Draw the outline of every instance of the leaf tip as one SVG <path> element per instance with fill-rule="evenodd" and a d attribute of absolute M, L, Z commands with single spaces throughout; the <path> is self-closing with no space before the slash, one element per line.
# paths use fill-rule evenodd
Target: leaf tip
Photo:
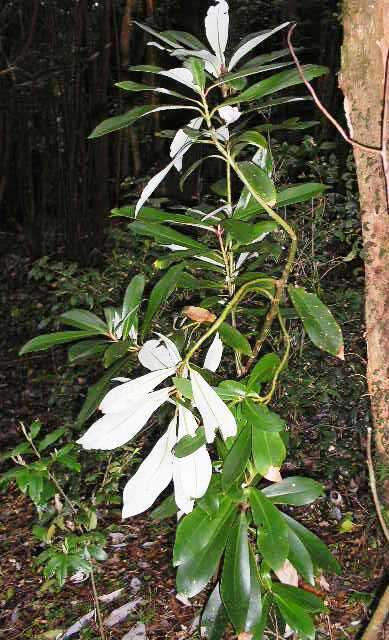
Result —
<path fill-rule="evenodd" d="M 337 353 L 336 352 L 336 357 L 343 361 L 345 360 L 344 347 L 344 345 L 341 345 L 341 346 Z"/>

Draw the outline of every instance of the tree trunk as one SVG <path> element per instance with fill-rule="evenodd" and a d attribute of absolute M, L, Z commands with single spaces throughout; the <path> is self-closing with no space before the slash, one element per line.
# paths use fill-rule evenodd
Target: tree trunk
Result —
<path fill-rule="evenodd" d="M 365 267 L 365 311 L 368 360 L 367 375 L 375 434 L 377 461 L 386 466 L 389 462 L 389 217 L 385 179 L 380 157 L 354 148 L 360 198 Z M 389 131 L 389 122 L 383 129 L 383 114 L 386 60 L 389 44 L 389 0 L 344 0 L 343 13 L 344 36 L 340 85 L 345 97 L 345 110 L 351 136 L 354 140 L 380 148 L 382 131 Z M 389 479 L 381 497 L 389 504 Z M 383 143 L 388 146 L 387 138 Z"/>

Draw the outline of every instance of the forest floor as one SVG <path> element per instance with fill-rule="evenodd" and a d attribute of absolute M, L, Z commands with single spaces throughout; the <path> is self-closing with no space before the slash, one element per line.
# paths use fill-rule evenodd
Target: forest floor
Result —
<path fill-rule="evenodd" d="M 318 638 L 351 639 L 357 637 L 365 625 L 372 607 L 383 587 L 385 568 L 385 550 L 369 492 L 364 460 L 365 432 L 354 425 L 363 422 L 361 411 L 351 414 L 350 403 L 355 405 L 354 395 L 362 395 L 360 388 L 353 389 L 353 382 L 359 375 L 356 363 L 361 360 L 361 324 L 349 336 L 349 368 L 343 369 L 331 359 L 328 385 L 323 378 L 320 358 L 307 364 L 317 368 L 315 377 L 321 383 L 321 394 L 313 399 L 309 394 L 311 372 L 307 370 L 306 395 L 292 398 L 285 408 L 291 429 L 292 450 L 285 471 L 301 471 L 321 481 L 327 494 L 313 505 L 294 509 L 294 516 L 324 539 L 342 566 L 342 573 L 338 576 L 323 575 L 316 587 L 327 596 L 328 613 L 319 620 Z M 8 247 L 7 255 L 1 258 L 0 273 L 2 293 L 1 324 L 2 369 L 0 379 L 3 414 L 0 420 L 0 446 L 2 451 L 20 441 L 19 420 L 27 424 L 39 417 L 48 429 L 60 426 L 65 412 L 75 415 L 77 395 L 85 391 L 86 379 L 79 375 L 65 375 L 65 357 L 62 350 L 19 358 L 16 353 L 23 343 L 38 332 L 37 326 L 41 318 L 52 314 L 54 283 L 27 279 L 33 264 L 25 251 L 23 238 L 6 237 L 2 244 Z M 144 516 L 121 522 L 118 507 L 108 507 L 99 514 L 108 533 L 107 560 L 98 565 L 96 579 L 98 596 L 111 596 L 101 602 L 104 617 L 128 602 L 128 613 L 107 630 L 107 639 L 135 638 L 141 640 L 198 638 L 197 623 L 202 604 L 200 596 L 187 603 L 176 597 L 171 552 L 174 535 L 174 519 L 157 523 Z M 67 581 L 61 590 L 52 579 L 46 582 L 34 566 L 34 557 L 40 552 L 39 543 L 30 532 L 36 513 L 29 500 L 12 485 L 0 498 L 0 637 L 9 640 L 24 639 L 53 640 L 94 608 L 90 582 Z M 82 630 L 70 637 L 91 640 L 100 638 L 93 617 Z M 292 408 L 300 404 L 311 407 L 304 415 Z M 359 346 L 354 343 L 355 334 L 359 334 Z"/>

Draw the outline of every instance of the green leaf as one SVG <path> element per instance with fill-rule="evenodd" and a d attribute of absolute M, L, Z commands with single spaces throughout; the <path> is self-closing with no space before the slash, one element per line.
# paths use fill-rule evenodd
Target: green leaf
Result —
<path fill-rule="evenodd" d="M 262 383 L 271 381 L 274 376 L 276 371 L 280 364 L 280 359 L 277 355 L 273 353 L 269 353 L 260 358 L 253 368 L 248 379 L 247 386 L 248 390 L 253 390 L 257 385 Z"/>
<path fill-rule="evenodd" d="M 223 495 L 221 489 L 221 480 L 220 475 L 213 474 L 209 485 L 207 491 L 203 497 L 197 500 L 197 506 L 204 511 L 208 516 L 212 517 L 218 510 L 220 506 L 220 501 Z"/>
<path fill-rule="evenodd" d="M 98 334 L 109 335 L 108 326 L 100 318 L 93 313 L 89 311 L 81 309 L 73 309 L 60 315 L 59 319 L 61 323 L 70 325 L 85 330 L 94 332 Z"/>
<path fill-rule="evenodd" d="M 110 367 L 113 363 L 124 356 L 128 351 L 130 344 L 131 343 L 123 341 L 115 342 L 108 347 L 105 352 L 103 361 L 104 363 L 104 367 L 106 368 Z"/>
<path fill-rule="evenodd" d="M 325 544 L 317 536 L 295 520 L 284 513 L 283 517 L 289 527 L 297 536 L 309 553 L 315 566 L 327 571 L 338 574 L 341 569 L 339 564 L 335 558 L 334 558 Z"/>
<path fill-rule="evenodd" d="M 223 342 L 232 348 L 236 351 L 248 356 L 252 356 L 252 350 L 250 344 L 245 336 L 239 332 L 236 328 L 232 327 L 229 323 L 223 322 L 219 328 L 219 333 L 221 338 Z"/>
<path fill-rule="evenodd" d="M 239 399 L 243 398 L 246 394 L 246 388 L 243 383 L 233 380 L 223 380 L 216 389 L 215 389 L 217 393 L 223 400 L 227 401 L 239 398 Z"/>
<path fill-rule="evenodd" d="M 267 497 L 259 490 L 252 488 L 248 489 L 250 503 L 255 523 L 258 528 L 258 544 L 259 550 L 265 560 L 273 570 L 278 570 L 284 563 L 288 556 L 289 549 L 288 534 L 288 529 L 283 519 L 282 515 Z"/>
<path fill-rule="evenodd" d="M 132 326 L 138 327 L 138 311 L 140 306 L 145 285 L 145 277 L 141 274 L 136 274 L 131 280 L 127 288 L 123 299 L 122 312 L 123 323 L 122 330 L 122 337 L 127 340 Z"/>
<path fill-rule="evenodd" d="M 150 207 L 142 207 L 137 216 L 135 216 L 135 206 L 126 206 L 126 207 L 111 209 L 111 217 L 125 217 L 139 221 L 147 221 L 161 223 L 168 222 L 188 226 L 192 226 L 204 228 L 206 229 L 211 228 L 218 222 L 214 220 L 208 220 L 202 221 L 202 219 L 186 214 L 171 213 Z"/>
<path fill-rule="evenodd" d="M 272 64 L 268 64 L 260 66 L 256 64 L 251 64 L 243 67 L 239 70 L 231 72 L 221 76 L 221 80 L 215 83 L 215 85 L 225 84 L 239 79 L 277 69 L 287 66 L 289 66 L 292 64 L 289 60 L 288 62 L 281 62 Z"/>
<path fill-rule="evenodd" d="M 78 362 L 84 359 L 86 359 L 102 354 L 106 350 L 108 342 L 101 340 L 84 340 L 84 341 L 76 343 L 70 346 L 68 350 L 68 358 L 70 363 Z"/>
<path fill-rule="evenodd" d="M 106 119 L 97 126 L 89 136 L 89 140 L 100 137 L 112 132 L 126 128 L 130 126 L 139 119 L 152 113 L 165 110 L 188 109 L 193 110 L 193 107 L 182 105 L 165 105 L 161 106 L 149 105 L 144 106 L 138 106 L 123 114 Z"/>
<path fill-rule="evenodd" d="M 42 424 L 40 420 L 35 420 L 31 423 L 30 428 L 30 436 L 33 441 L 39 433 L 42 427 Z"/>
<path fill-rule="evenodd" d="M 265 171 L 252 162 L 250 161 L 239 162 L 238 165 L 239 169 L 246 180 L 251 191 L 255 193 L 265 202 L 271 207 L 276 203 L 276 192 L 274 184 Z"/>
<path fill-rule="evenodd" d="M 289 286 L 288 291 L 293 304 L 301 319 L 307 333 L 314 344 L 319 348 L 343 360 L 344 360 L 344 349 L 342 333 L 340 328 L 329 309 L 325 306 L 315 294 L 306 292 L 304 288 Z"/>
<path fill-rule="evenodd" d="M 189 249 L 194 249 L 204 255 L 209 254 L 212 250 L 207 248 L 207 247 L 196 240 L 175 230 L 161 224 L 155 223 L 145 223 L 138 221 L 131 224 L 129 228 L 131 232 L 153 237 L 162 244 L 169 244 L 171 243 L 179 245 Z"/>
<path fill-rule="evenodd" d="M 223 640 L 225 630 L 229 621 L 228 616 L 221 598 L 219 583 L 217 584 L 208 600 L 201 617 L 201 628 L 207 640 Z"/>
<path fill-rule="evenodd" d="M 169 31 L 164 31 L 159 34 L 160 36 L 167 37 L 168 39 L 176 42 L 178 46 L 183 45 L 192 49 L 196 49 L 203 50 L 205 47 L 203 43 L 196 37 L 189 33 L 185 31 L 177 30 L 167 30 Z"/>
<path fill-rule="evenodd" d="M 250 598 L 244 626 L 244 631 L 253 634 L 255 640 L 262 638 L 262 624 L 261 620 L 262 616 L 262 600 L 259 575 L 255 556 L 250 545 L 249 550 L 250 572 Z"/>
<path fill-rule="evenodd" d="M 130 355 L 117 361 L 112 365 L 96 383 L 89 388 L 86 399 L 77 418 L 76 425 L 77 427 L 81 427 L 90 416 L 94 413 L 101 401 L 108 391 L 111 385 L 111 380 L 126 369 L 128 370 L 128 366 L 131 360 Z"/>
<path fill-rule="evenodd" d="M 203 60 L 199 59 L 200 58 L 191 57 L 189 60 L 191 70 L 193 78 L 194 84 L 198 86 L 203 89 L 205 85 L 205 73 L 204 68 L 205 64 Z"/>
<path fill-rule="evenodd" d="M 283 600 L 287 601 L 296 605 L 311 613 L 322 612 L 326 610 L 322 599 L 308 591 L 289 585 L 278 583 L 274 583 L 272 590 L 275 595 Z"/>
<path fill-rule="evenodd" d="M 270 467 L 280 468 L 286 456 L 286 451 L 284 443 L 279 433 L 269 432 L 254 428 L 253 429 L 253 458 L 256 471 L 262 475 L 266 474 Z"/>
<path fill-rule="evenodd" d="M 299 477 L 296 476 L 287 478 L 279 482 L 265 488 L 262 492 L 276 504 L 285 504 L 297 506 L 301 506 L 309 504 L 324 494 L 323 487 L 321 484 L 309 478 Z"/>
<path fill-rule="evenodd" d="M 285 430 L 285 422 L 275 413 L 271 411 L 266 407 L 255 403 L 248 399 L 243 402 L 243 413 L 248 422 L 252 425 L 254 430 L 259 430 L 267 432 L 280 432 Z"/>
<path fill-rule="evenodd" d="M 152 510 L 149 517 L 153 520 L 160 520 L 172 517 L 177 513 L 178 509 L 174 497 L 174 493 L 163 500 L 159 506 Z"/>
<path fill-rule="evenodd" d="M 261 240 L 269 233 L 276 230 L 278 226 L 274 221 L 263 221 L 255 224 L 251 224 L 237 220 L 232 219 L 223 221 L 222 226 L 231 234 L 232 238 L 240 243 L 249 244 Z"/>
<path fill-rule="evenodd" d="M 248 526 L 245 513 L 241 512 L 229 536 L 225 554 L 221 582 L 221 596 L 229 617 L 237 633 L 244 631 L 250 599 L 251 589 L 250 562 L 248 536 Z"/>
<path fill-rule="evenodd" d="M 289 551 L 288 559 L 300 575 L 312 585 L 314 585 L 314 573 L 313 564 L 309 553 L 304 545 L 296 534 L 289 527 L 288 531 Z"/>
<path fill-rule="evenodd" d="M 150 296 L 143 323 L 142 336 L 146 335 L 151 325 L 153 319 L 156 314 L 166 302 L 177 286 L 178 281 L 184 267 L 184 265 L 180 264 L 171 267 L 157 283 L 152 290 Z"/>
<path fill-rule="evenodd" d="M 189 597 L 194 596 L 202 590 L 215 572 L 224 549 L 232 523 L 235 517 L 235 507 L 227 497 L 221 501 L 218 511 L 210 517 L 206 512 L 198 508 L 184 518 L 178 525 L 174 549 L 173 564 L 178 567 L 177 576 L 177 591 Z"/>
<path fill-rule="evenodd" d="M 224 491 L 228 491 L 234 483 L 243 473 L 245 469 L 251 453 L 251 448 L 252 444 L 251 439 L 251 428 L 246 426 L 245 425 L 235 439 L 231 448 L 224 462 L 222 474 L 222 484 Z"/>
<path fill-rule="evenodd" d="M 83 331 L 79 331 L 66 331 L 40 335 L 30 340 L 23 346 L 19 352 L 19 355 L 23 355 L 27 353 L 34 352 L 42 350 L 46 350 L 52 347 L 95 335 L 97 332 Z"/>
<path fill-rule="evenodd" d="M 115 83 L 115 86 L 123 90 L 131 92 L 150 92 L 161 93 L 164 95 L 169 95 L 186 100 L 189 98 L 178 92 L 155 86 L 131 81 L 123 81 L 121 82 Z"/>
<path fill-rule="evenodd" d="M 193 453 L 206 443 L 206 440 L 204 427 L 199 427 L 196 431 L 195 436 L 186 435 L 181 438 L 174 447 L 173 451 L 176 458 L 183 458 Z"/>
<path fill-rule="evenodd" d="M 300 84 L 303 82 L 297 69 L 293 68 L 273 75 L 253 85 L 238 95 L 231 98 L 224 102 L 221 106 L 245 102 L 259 99 L 292 86 Z M 328 68 L 323 66 L 313 65 L 303 65 L 302 69 L 305 77 L 308 81 L 328 73 Z"/>
<path fill-rule="evenodd" d="M 314 640 L 315 636 L 315 628 L 311 616 L 305 612 L 302 608 L 277 595 L 273 595 L 281 615 L 287 624 L 295 631 L 303 637 L 309 640 Z"/>
<path fill-rule="evenodd" d="M 276 193 L 276 204 L 277 208 L 284 207 L 294 204 L 304 202 L 310 200 L 315 197 L 321 196 L 329 187 L 320 183 L 307 183 L 288 187 Z M 235 212 L 234 216 L 242 219 L 246 219 L 257 213 L 259 213 L 264 210 L 259 204 L 251 199 L 247 206 Z"/>
<path fill-rule="evenodd" d="M 66 432 L 66 428 L 62 427 L 57 429 L 52 432 L 47 434 L 38 444 L 37 448 L 38 448 L 39 452 L 43 451 L 52 444 L 53 444 L 62 437 L 65 432 Z"/>
<path fill-rule="evenodd" d="M 163 70 L 163 68 L 155 65 L 133 65 L 128 68 L 128 71 L 132 72 L 151 73 L 158 73 Z"/>

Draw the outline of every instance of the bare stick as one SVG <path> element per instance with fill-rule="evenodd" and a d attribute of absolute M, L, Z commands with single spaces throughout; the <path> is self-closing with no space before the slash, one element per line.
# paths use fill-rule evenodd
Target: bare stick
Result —
<path fill-rule="evenodd" d="M 376 482 L 374 469 L 372 457 L 372 431 L 371 427 L 368 427 L 367 436 L 367 463 L 369 475 L 370 485 L 371 490 L 377 515 L 386 539 L 389 544 L 389 530 L 386 524 L 383 514 L 376 487 Z"/>
<path fill-rule="evenodd" d="M 367 627 L 362 636 L 361 640 L 376 640 L 379 636 L 380 632 L 383 631 L 384 633 L 384 628 L 385 622 L 387 618 L 389 610 L 389 585 L 383 594 L 373 615 Z"/>

